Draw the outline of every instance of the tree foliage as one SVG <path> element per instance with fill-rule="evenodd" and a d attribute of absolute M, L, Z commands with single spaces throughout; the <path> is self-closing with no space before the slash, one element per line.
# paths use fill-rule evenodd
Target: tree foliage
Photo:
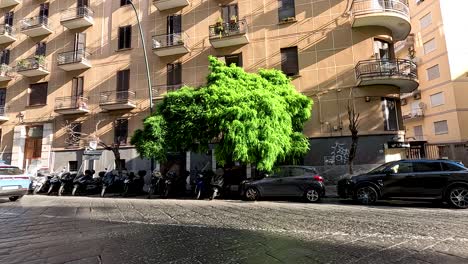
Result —
<path fill-rule="evenodd" d="M 141 156 L 163 160 L 167 151 L 174 150 L 207 151 L 209 143 L 216 143 L 215 152 L 217 161 L 222 164 L 228 161 L 236 161 L 255 164 L 259 169 L 270 170 L 276 162 L 300 157 L 308 151 L 309 145 L 307 138 L 302 133 L 304 123 L 309 119 L 313 102 L 307 97 L 297 92 L 287 76 L 280 71 L 263 69 L 256 73 L 248 73 L 233 64 L 229 66 L 213 57 L 209 57 L 209 73 L 206 86 L 197 88 L 185 87 L 166 96 L 153 115 L 145 119 L 143 129 L 136 131 L 131 141 Z"/>

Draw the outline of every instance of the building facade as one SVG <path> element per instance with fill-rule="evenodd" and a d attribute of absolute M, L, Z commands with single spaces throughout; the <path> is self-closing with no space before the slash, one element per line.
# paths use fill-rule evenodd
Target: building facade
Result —
<path fill-rule="evenodd" d="M 304 158 L 304 164 L 316 166 L 326 173 L 338 175 L 345 171 L 350 142 L 348 107 L 354 108 L 361 118 L 359 130 L 360 140 L 356 166 L 365 169 L 388 160 L 401 158 L 406 152 L 393 143 L 404 141 L 404 131 L 399 94 L 411 92 L 418 87 L 416 65 L 411 60 L 397 59 L 393 43 L 406 39 L 411 30 L 409 7 L 406 1 L 394 0 L 295 0 L 256 1 L 250 0 L 227 1 L 217 0 L 134 0 L 145 36 L 151 73 L 153 99 L 149 95 L 141 41 L 134 12 L 126 0 L 53 0 L 47 1 L 25 0 L 0 0 L 0 6 L 5 21 L 0 39 L 2 51 L 2 78 L 0 95 L 3 119 L 1 144 L 3 159 L 24 168 L 43 167 L 54 169 L 65 167 L 74 169 L 83 165 L 83 150 L 88 142 L 72 140 L 64 127 L 72 126 L 75 131 L 85 134 L 97 134 L 105 143 L 120 142 L 123 164 L 130 170 L 149 168 L 149 162 L 139 158 L 129 141 L 133 131 L 141 126 L 143 118 L 148 116 L 150 99 L 156 103 L 167 93 L 184 85 L 197 86 L 204 84 L 208 71 L 208 56 L 213 55 L 243 67 L 248 72 L 263 68 L 277 68 L 289 75 L 298 91 L 314 99 L 314 105 L 311 120 L 305 125 L 304 132 L 311 142 L 311 150 Z M 185 169 L 200 165 L 207 159 L 215 167 L 215 160 L 208 154 L 181 153 L 173 155 Z M 97 170 L 114 166 L 112 153 L 104 153 L 99 161 L 85 161 L 85 166 L 91 166 Z"/>
<path fill-rule="evenodd" d="M 466 154 L 468 150 L 468 111 L 465 90 L 468 84 L 468 49 L 462 45 L 466 36 L 459 34 L 468 24 L 468 19 L 465 19 L 461 10 L 468 8 L 468 4 L 465 0 L 455 3 L 451 1 L 426 0 L 424 1 L 410 1 L 412 32 L 409 42 L 398 44 L 400 48 L 397 52 L 415 57 L 420 78 L 420 87 L 412 93 L 402 95 L 403 115 L 406 131 L 406 138 L 411 144 L 411 157 L 446 158 L 461 160 L 467 162 Z"/>

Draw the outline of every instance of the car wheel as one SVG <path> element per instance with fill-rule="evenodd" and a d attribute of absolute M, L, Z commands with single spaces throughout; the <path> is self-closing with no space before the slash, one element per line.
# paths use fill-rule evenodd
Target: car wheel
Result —
<path fill-rule="evenodd" d="M 449 190 L 447 197 L 447 201 L 449 205 L 455 208 L 462 209 L 467 209 L 468 207 L 468 187 L 458 186 Z"/>
<path fill-rule="evenodd" d="M 20 196 L 11 196 L 13 197 L 9 197 L 9 200 L 12 202 L 16 201 L 22 197 Z"/>
<path fill-rule="evenodd" d="M 357 189 L 355 195 L 355 200 L 356 200 L 361 204 L 366 205 L 370 205 L 374 204 L 377 200 L 378 198 L 378 194 L 375 188 L 371 186 L 365 186 Z"/>
<path fill-rule="evenodd" d="M 258 200 L 259 196 L 260 196 L 258 191 L 257 189 L 253 187 L 250 187 L 246 190 L 245 195 L 245 199 L 249 201 L 254 201 Z"/>
<path fill-rule="evenodd" d="M 310 189 L 307 189 L 304 195 L 305 198 L 307 202 L 315 203 L 320 201 L 321 197 L 319 193 L 320 192 L 313 188 L 308 188 Z"/>

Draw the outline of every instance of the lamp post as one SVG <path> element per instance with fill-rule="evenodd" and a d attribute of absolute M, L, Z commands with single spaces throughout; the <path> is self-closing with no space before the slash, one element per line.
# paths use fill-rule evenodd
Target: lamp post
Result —
<path fill-rule="evenodd" d="M 135 13 L 140 34 L 144 56 L 147 77 L 147 81 L 149 96 L 149 104 L 150 116 L 153 112 L 153 106 L 152 89 L 151 82 L 149 65 L 148 60 L 146 47 L 145 40 L 138 13 L 138 12 L 133 2 L 133 0 L 128 0 L 128 1 L 132 7 Z M 150 167 L 151 171 L 150 174 L 153 172 L 154 168 L 154 160 L 155 159 L 151 158 L 150 163 Z"/>
<path fill-rule="evenodd" d="M 141 38 L 142 46 L 144 54 L 144 58 L 146 67 L 147 81 L 149 94 L 150 104 L 149 103 L 150 116 L 153 112 L 153 106 L 152 89 L 151 82 L 149 65 L 148 60 L 147 53 L 144 36 L 139 17 L 138 12 L 133 2 L 133 0 L 128 0 L 128 1 L 132 7 L 135 13 L 139 30 Z"/>

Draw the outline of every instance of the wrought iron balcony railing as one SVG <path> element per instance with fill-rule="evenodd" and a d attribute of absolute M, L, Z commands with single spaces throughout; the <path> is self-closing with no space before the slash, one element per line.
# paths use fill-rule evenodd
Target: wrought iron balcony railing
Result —
<path fill-rule="evenodd" d="M 383 60 L 378 59 L 376 60 L 369 60 L 361 61 L 357 64 L 355 68 L 356 74 L 357 79 L 367 78 L 382 77 L 399 77 L 413 79 L 417 79 L 417 66 L 413 61 L 405 59 Z"/>
<path fill-rule="evenodd" d="M 214 24 L 209 26 L 209 34 L 210 38 L 220 38 L 247 33 L 247 24 L 245 19 L 244 19 L 233 22 L 223 22 Z"/>
<path fill-rule="evenodd" d="M 407 112 L 402 115 L 403 119 L 403 120 L 407 120 L 419 118 L 424 116 L 424 109 L 420 108 L 415 108 L 417 109 L 412 109 L 411 111 Z"/>
<path fill-rule="evenodd" d="M 403 0 L 353 0 L 352 11 L 354 16 L 365 14 L 375 13 L 388 12 L 393 12 L 398 13 L 408 18 L 410 17 L 409 7 L 407 1 Z"/>
<path fill-rule="evenodd" d="M 78 109 L 83 110 L 89 110 L 88 105 L 88 98 L 80 96 L 67 96 L 65 97 L 57 97 L 55 100 L 55 110 Z"/>
<path fill-rule="evenodd" d="M 15 37 L 16 33 L 15 27 L 7 24 L 1 24 L 0 27 L 0 35 L 7 35 L 13 37 Z"/>
<path fill-rule="evenodd" d="M 27 30 L 33 28 L 42 26 L 49 27 L 49 23 L 48 18 L 47 16 L 35 16 L 37 17 L 26 18 L 20 21 L 21 29 L 22 30 Z"/>
<path fill-rule="evenodd" d="M 153 49 L 169 47 L 174 46 L 187 44 L 189 40 L 188 35 L 184 32 L 180 32 L 182 33 L 166 34 L 156 35 L 152 37 L 152 45 Z"/>
<path fill-rule="evenodd" d="M 36 56 L 32 57 L 20 60 L 17 62 L 16 69 L 17 72 L 24 71 L 39 69 L 47 69 L 47 64 L 44 57 L 42 56 Z"/>
<path fill-rule="evenodd" d="M 86 6 L 81 6 L 83 7 L 77 7 L 64 10 L 61 13 L 61 21 L 65 21 L 79 18 L 83 18 L 88 17 L 92 18 L 94 14 L 94 13 L 90 8 Z"/>
<path fill-rule="evenodd" d="M 168 85 L 156 85 L 152 87 L 152 93 L 153 97 L 161 97 L 163 94 L 171 92 L 178 90 L 186 84 L 180 83 L 182 84 Z"/>
<path fill-rule="evenodd" d="M 78 63 L 84 61 L 86 61 L 89 54 L 84 50 L 73 50 L 75 51 L 71 51 L 60 53 L 59 53 L 57 57 L 57 61 L 58 65 L 68 64 L 73 63 Z"/>
<path fill-rule="evenodd" d="M 100 97 L 100 105 L 113 104 L 125 104 L 130 103 L 134 104 L 135 102 L 135 92 L 131 91 L 107 91 L 105 92 L 101 92 Z"/>

